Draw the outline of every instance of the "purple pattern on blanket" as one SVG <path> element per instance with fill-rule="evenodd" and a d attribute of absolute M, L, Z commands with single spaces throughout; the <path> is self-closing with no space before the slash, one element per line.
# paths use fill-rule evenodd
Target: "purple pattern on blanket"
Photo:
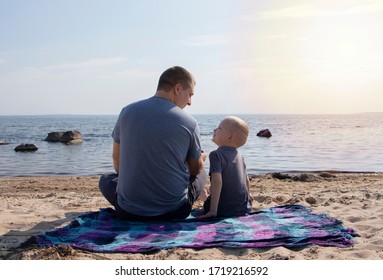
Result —
<path fill-rule="evenodd" d="M 352 229 L 343 227 L 342 222 L 327 215 L 313 213 L 306 207 L 302 205 L 287 205 L 264 209 L 246 216 L 209 220 L 202 220 L 191 216 L 187 220 L 156 222 L 136 222 L 117 219 L 113 209 L 109 208 L 100 209 L 100 211 L 87 213 L 77 218 L 67 226 L 35 237 L 34 242 L 41 246 L 49 246 L 63 244 L 86 250 L 97 252 L 121 253 L 134 252 L 147 252 L 175 247 L 196 248 L 224 247 L 229 248 L 260 248 L 282 246 L 289 248 L 306 246 L 312 244 L 327 246 L 347 247 L 353 245 L 353 238 L 359 235 Z"/>

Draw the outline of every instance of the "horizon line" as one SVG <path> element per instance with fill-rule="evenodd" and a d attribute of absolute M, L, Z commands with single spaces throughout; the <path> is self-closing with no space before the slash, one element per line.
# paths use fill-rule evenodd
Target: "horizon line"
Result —
<path fill-rule="evenodd" d="M 368 114 L 383 114 L 383 110 L 382 112 L 364 112 L 342 113 L 193 113 L 188 113 L 191 115 L 215 115 L 219 116 L 226 115 L 243 115 L 241 116 L 252 115 L 345 115 Z M 112 114 L 89 114 L 69 113 L 65 113 L 61 114 L 8 114 L 2 115 L 4 114 L 0 114 L 0 117 L 51 117 L 72 116 L 118 116 L 119 114 L 120 113 Z"/>

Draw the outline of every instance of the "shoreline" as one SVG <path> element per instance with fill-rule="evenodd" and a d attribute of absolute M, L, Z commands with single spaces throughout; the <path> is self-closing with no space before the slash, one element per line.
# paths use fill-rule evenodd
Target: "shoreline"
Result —
<path fill-rule="evenodd" d="M 260 173 L 254 172 L 248 172 L 248 176 L 255 176 L 275 174 L 276 173 L 293 175 L 306 173 L 309 174 L 319 174 L 323 173 L 336 174 L 379 174 L 383 173 L 383 171 L 358 171 L 338 170 L 334 170 L 328 169 L 330 170 L 311 170 L 307 171 L 303 170 L 302 171 L 298 170 L 282 171 L 258 172 Z M 51 174 L 42 174 L 20 175 L 0 175 L 0 180 L 3 178 L 25 178 L 32 177 L 41 178 L 45 177 L 49 178 L 60 177 L 99 177 L 103 174 L 65 174 L 53 173 Z"/>
<path fill-rule="evenodd" d="M 64 246 L 41 248 L 19 248 L 29 237 L 64 226 L 81 214 L 110 206 L 98 191 L 99 175 L 85 176 L 60 175 L 44 176 L 18 176 L 0 177 L 0 198 L 2 202 L 0 209 L 0 259 L 69 259 L 76 260 L 113 259 L 117 260 L 126 259 L 152 260 L 156 259 L 215 260 L 261 259 L 268 260 L 280 259 L 293 260 L 340 260 L 383 259 L 383 172 L 365 172 L 313 171 L 296 173 L 280 172 L 261 174 L 249 174 L 251 181 L 251 193 L 254 198 L 253 210 L 288 204 L 302 204 L 308 206 L 314 213 L 324 213 L 342 221 L 345 227 L 354 228 L 360 236 L 355 239 L 355 244 L 351 247 L 347 248 L 312 246 L 293 250 L 282 247 L 267 249 L 235 249 L 215 248 L 198 250 L 178 248 L 147 254 L 107 254 L 87 252 Z M 195 207 L 202 206 L 197 203 Z"/>

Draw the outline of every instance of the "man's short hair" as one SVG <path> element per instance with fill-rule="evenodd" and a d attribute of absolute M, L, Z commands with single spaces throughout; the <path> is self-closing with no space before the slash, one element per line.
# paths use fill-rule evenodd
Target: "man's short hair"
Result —
<path fill-rule="evenodd" d="M 195 86 L 195 81 L 193 76 L 192 75 L 192 74 L 182 67 L 178 66 L 175 66 L 170 68 L 163 72 L 159 79 L 157 90 L 159 90 L 170 91 L 176 84 L 180 83 L 184 89 L 185 89 L 189 88 L 193 83 Z"/>

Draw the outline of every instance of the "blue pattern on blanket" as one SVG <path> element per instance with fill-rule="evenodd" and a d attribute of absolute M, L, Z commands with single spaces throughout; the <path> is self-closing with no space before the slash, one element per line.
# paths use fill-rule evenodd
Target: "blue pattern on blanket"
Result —
<path fill-rule="evenodd" d="M 185 220 L 153 222 L 141 222 L 120 220 L 116 217 L 113 209 L 105 208 L 79 216 L 67 226 L 33 238 L 40 247 L 64 244 L 89 251 L 110 253 L 147 252 L 175 247 L 198 248 L 224 247 L 229 248 L 260 248 L 282 246 L 289 248 L 306 246 L 312 244 L 327 246 L 347 247 L 353 245 L 353 238 L 359 235 L 352 229 L 343 227 L 342 222 L 327 215 L 312 213 L 310 209 L 302 205 L 287 205 L 264 209 L 246 216 L 208 220 L 202 220 L 191 216 Z"/>

